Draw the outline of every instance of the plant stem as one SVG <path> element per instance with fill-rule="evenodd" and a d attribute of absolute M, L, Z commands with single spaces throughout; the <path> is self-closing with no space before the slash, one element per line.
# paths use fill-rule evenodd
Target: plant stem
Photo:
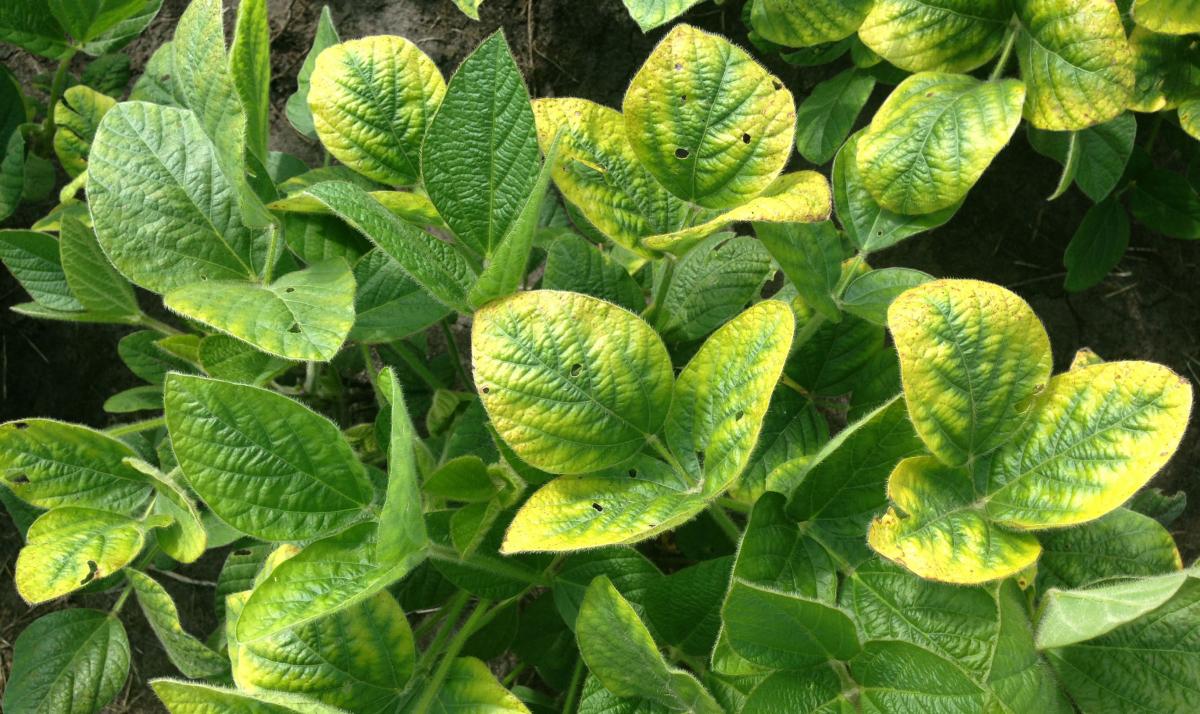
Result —
<path fill-rule="evenodd" d="M 428 369 L 422 356 L 415 354 L 415 349 L 407 342 L 400 340 L 389 345 L 413 372 L 433 390 L 445 389 L 447 387 L 438 376 Z"/>
<path fill-rule="evenodd" d="M 579 692 L 583 678 L 584 670 L 584 663 L 581 656 L 577 658 L 570 682 L 564 698 L 562 714 L 574 714 L 579 696 Z"/>
<path fill-rule="evenodd" d="M 170 325 L 143 313 L 137 318 L 137 324 L 142 326 L 159 332 L 169 336 L 182 335 L 184 332 Z"/>
<path fill-rule="evenodd" d="M 1009 28 L 1007 32 L 1000 56 L 989 76 L 989 81 L 993 81 L 1000 78 L 1007 65 L 1013 51 L 1017 34 L 1017 27 L 1014 25 Z"/>
<path fill-rule="evenodd" d="M 475 608 L 453 637 L 442 655 L 439 663 L 413 710 L 415 714 L 426 714 L 430 709 L 458 654 L 469 638 L 477 630 L 484 615 L 490 604 L 489 600 L 484 599 L 479 601 Z"/>
<path fill-rule="evenodd" d="M 413 630 L 413 638 L 418 641 L 434 627 L 437 623 L 441 622 L 446 613 L 446 608 L 442 607 L 433 612 L 428 618 Z"/>
<path fill-rule="evenodd" d="M 450 547 L 433 543 L 428 546 L 428 556 L 433 559 L 459 564 L 470 563 L 472 567 L 502 577 L 523 581 L 534 586 L 550 586 L 550 578 L 542 573 L 531 572 L 518 566 L 496 559 L 486 559 L 473 555 L 466 558 L 461 558 L 456 550 Z"/>
<path fill-rule="evenodd" d="M 510 689 L 512 685 L 519 676 L 525 672 L 528 666 L 525 662 L 519 662 L 505 677 L 502 682 L 503 686 Z"/>
<path fill-rule="evenodd" d="M 116 616 L 122 609 L 132 590 L 132 584 L 127 584 L 126 586 L 110 610 L 110 615 Z"/>
<path fill-rule="evenodd" d="M 439 653 L 452 632 L 460 614 L 470 600 L 471 595 L 465 591 L 459 591 L 451 602 L 442 608 L 445 620 L 433 640 L 422 655 L 417 665 L 417 671 L 423 671 L 427 669 L 429 664 Z"/>
<path fill-rule="evenodd" d="M 156 417 L 151 419 L 114 426 L 104 430 L 110 436 L 117 437 L 150 430 L 161 427 L 165 425 L 165 417 Z"/>
<path fill-rule="evenodd" d="M 371 385 L 377 403 L 382 407 L 387 403 L 384 399 L 379 386 L 377 373 L 375 367 L 375 359 L 369 344 L 365 343 L 360 343 L 360 349 L 366 374 Z"/>
<path fill-rule="evenodd" d="M 277 223 L 272 222 L 268 228 L 270 235 L 266 259 L 262 276 L 262 284 L 269 285 L 272 281 L 274 268 L 279 256 L 282 231 Z"/>
<path fill-rule="evenodd" d="M 717 501 L 722 507 L 728 511 L 733 511 L 738 513 L 747 514 L 751 512 L 751 507 L 743 503 L 727 497 L 722 497 Z"/>
<path fill-rule="evenodd" d="M 648 322 L 652 321 L 660 310 L 672 280 L 676 262 L 675 257 L 668 254 L 663 257 L 663 272 L 660 279 L 654 288 L 650 305 L 643 312 L 643 318 Z"/>
<path fill-rule="evenodd" d="M 48 155 L 53 143 L 54 134 L 56 130 L 55 109 L 64 92 L 70 64 L 77 51 L 72 47 L 59 63 L 52 81 L 49 101 L 47 105 L 47 114 L 43 124 L 42 135 L 41 139 L 43 151 Z"/>
<path fill-rule="evenodd" d="M 680 474 L 683 475 L 688 472 L 669 450 L 662 443 L 656 436 L 651 435 L 648 439 L 648 442 L 651 446 L 660 456 Z"/>
<path fill-rule="evenodd" d="M 465 389 L 471 390 L 473 383 L 466 371 L 462 363 L 459 351 L 448 321 L 448 317 L 439 322 L 446 342 L 448 354 Z"/>
<path fill-rule="evenodd" d="M 724 509 L 720 503 L 714 503 L 708 507 L 709 514 L 716 523 L 730 540 L 732 544 L 736 546 L 740 543 L 742 534 L 741 530 Z"/>

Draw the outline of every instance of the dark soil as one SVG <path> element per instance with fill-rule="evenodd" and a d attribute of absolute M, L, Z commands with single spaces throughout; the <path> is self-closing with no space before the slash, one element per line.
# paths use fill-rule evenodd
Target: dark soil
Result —
<path fill-rule="evenodd" d="M 1002 284 L 1023 295 L 1046 323 L 1054 345 L 1057 368 L 1065 368 L 1075 350 L 1088 345 L 1106 359 L 1146 359 L 1161 362 L 1192 379 L 1200 380 L 1200 293 L 1195 288 L 1200 244 L 1166 239 L 1135 225 L 1129 251 L 1115 272 L 1096 288 L 1073 296 L 1062 289 L 1062 255 L 1089 202 L 1074 189 L 1052 204 L 1045 201 L 1057 182 L 1058 166 L 1033 152 L 1019 132 L 948 225 L 875 256 L 875 265 L 909 265 L 938 276 L 979 278 Z M 643 35 L 627 16 L 620 0 L 486 0 L 479 24 L 462 16 L 449 0 L 332 0 L 329 4 L 342 39 L 375 34 L 398 34 L 413 40 L 449 74 L 484 37 L 503 27 L 535 96 L 580 96 L 618 107 L 629 79 L 665 30 Z M 104 398 L 137 382 L 116 359 L 116 340 L 129 329 L 49 323 L 22 318 L 6 308 L 27 299 L 5 270 L 0 274 L 0 421 L 23 416 L 45 416 L 102 426 L 109 420 L 100 408 Z M 311 0 L 271 0 L 273 134 L 272 147 L 313 161 L 319 152 L 291 129 L 281 112 L 309 46 L 322 3 Z M 30 610 L 9 585 L 20 538 L 7 518 L 0 519 L 0 689 L 16 635 L 35 617 L 68 604 L 107 608 L 112 596 L 90 594 Z M 1195 478 L 1200 459 L 1200 427 L 1193 423 L 1177 456 L 1151 485 L 1189 493 L 1191 504 L 1173 529 L 1188 562 L 1200 554 L 1200 489 Z M 174 673 L 132 602 L 125 609 L 137 670 L 112 712 L 162 711 L 144 684 L 148 678 Z M 204 637 L 216 626 L 209 589 L 160 578 L 178 599 L 184 625 Z M 746 43 L 737 2 L 718 7 L 704 2 L 687 15 L 689 21 Z M 129 50 L 137 69 L 171 32 L 187 0 L 166 0 L 158 20 Z M 767 62 L 800 98 L 829 71 L 791 67 L 774 59 Z M 49 68 L 44 61 L 0 48 L 0 59 L 25 81 Z M 185 576 L 205 581 L 215 580 L 223 552 L 180 570 Z M 26 226 L 49 209 L 50 204 L 25 208 L 5 226 Z M 156 303 L 152 296 L 142 295 L 147 308 Z"/>

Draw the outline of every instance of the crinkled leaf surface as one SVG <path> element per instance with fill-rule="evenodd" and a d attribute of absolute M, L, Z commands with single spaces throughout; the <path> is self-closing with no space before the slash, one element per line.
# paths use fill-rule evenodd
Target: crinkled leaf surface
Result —
<path fill-rule="evenodd" d="M 582 293 L 614 303 L 630 311 L 638 312 L 644 309 L 646 300 L 641 288 L 625 268 L 612 257 L 609 251 L 601 250 L 577 234 L 569 233 L 557 238 L 548 248 L 546 264 L 541 286 L 546 289 Z"/>
<path fill-rule="evenodd" d="M 355 323 L 349 334 L 350 339 L 374 343 L 382 343 L 407 337 L 428 327 L 449 314 L 451 310 L 435 299 L 416 282 L 410 278 L 396 261 L 380 249 L 374 248 L 354 264 L 354 275 L 357 286 L 355 294 Z"/>
<path fill-rule="evenodd" d="M 838 41 L 853 34 L 867 16 L 872 6 L 871 0 L 755 0 L 751 8 L 750 23 L 755 31 L 769 41 L 789 47 L 805 47 Z"/>
<path fill-rule="evenodd" d="M 1017 53 L 1022 76 L 1027 88 L 1024 116 L 1037 128 L 1061 131 L 1081 129 L 1113 119 L 1123 111 L 1131 97 L 1134 81 L 1132 56 L 1116 4 L 1105 0 L 1014 0 L 1013 6 L 1022 27 L 1017 40 Z"/>
<path fill-rule="evenodd" d="M 673 378 L 669 356 L 656 333 L 637 316 L 602 300 L 579 294 L 543 290 L 517 294 L 495 301 L 477 312 L 472 331 L 472 350 L 475 378 L 484 405 L 498 433 L 523 460 L 538 468 L 555 473 L 585 473 L 616 464 L 643 449 L 648 438 L 661 428 L 670 403 Z"/>
<path fill-rule="evenodd" d="M 829 428 L 824 416 L 820 414 L 813 401 L 790 388 L 783 385 L 776 387 L 766 414 L 755 451 L 742 475 L 729 491 L 731 496 L 745 503 L 754 503 L 767 489 L 767 477 L 777 466 L 805 455 L 813 454 L 829 440 Z"/>
<path fill-rule="evenodd" d="M 418 469 L 415 451 L 417 438 L 399 381 L 390 368 L 381 374 L 381 384 L 391 383 L 391 426 L 388 449 L 388 482 L 386 495 L 380 514 L 378 533 L 377 558 L 382 563 L 399 563 L 427 545 L 428 541 L 422 511 Z"/>
<path fill-rule="evenodd" d="M 295 540 L 322 536 L 354 522 L 373 498 L 373 492 L 362 467 L 334 423 L 287 397 L 256 387 L 172 373 L 166 381 L 166 418 L 174 450 L 188 483 L 216 515 L 240 531 L 265 540 Z"/>
<path fill-rule="evenodd" d="M 1010 0 L 935 0 L 929 3 L 918 0 L 880 0 L 875 2 L 859 30 L 859 36 L 865 45 L 894 65 L 908 71 L 968 72 L 982 65 L 997 53 L 1002 43 L 1012 15 Z"/>
<path fill-rule="evenodd" d="M 337 354 L 354 324 L 355 280 L 345 259 L 336 258 L 284 275 L 269 285 L 259 285 L 236 281 L 203 281 L 175 288 L 166 294 L 164 303 L 171 310 L 245 341 L 263 352 L 287 359 L 306 361 L 329 361 Z"/>
<path fill-rule="evenodd" d="M 691 341 L 701 339 L 736 315 L 760 293 L 763 285 L 772 273 L 771 257 L 760 242 L 746 236 L 731 237 L 726 233 L 709 237 L 690 250 L 679 260 L 662 302 L 655 314 L 656 328 L 666 341 Z"/>
<path fill-rule="evenodd" d="M 415 183 L 420 175 L 420 148 L 429 124 L 446 90 L 445 81 L 434 62 L 406 38 L 388 35 L 379 35 L 345 42 L 328 48 L 318 56 L 310 81 L 308 102 L 321 143 L 335 158 L 356 171 L 385 184 L 402 185 Z"/>
<path fill-rule="evenodd" d="M 450 666 L 446 678 L 435 699 L 437 711 L 451 712 L 456 711 L 487 712 L 491 714 L 529 714 L 529 710 L 521 700 L 502 685 L 484 662 L 474 657 L 458 657 Z"/>
<path fill-rule="evenodd" d="M 981 81 L 966 75 L 926 72 L 913 75 L 900 83 L 876 113 L 868 129 L 861 135 L 857 147 L 857 167 L 869 192 L 885 209 L 904 214 L 925 214 L 947 208 L 961 201 L 997 154 L 1006 145 L 1020 121 L 1020 110 L 1025 98 L 1025 86 L 1018 80 Z"/>
<path fill-rule="evenodd" d="M 289 364 L 285 361 L 267 354 L 240 340 L 224 335 L 211 335 L 202 339 L 198 351 L 198 358 L 201 366 L 209 376 L 222 380 L 252 384 L 258 383 Z"/>
<path fill-rule="evenodd" d="M 730 644 L 739 655 L 756 664 L 775 669 L 801 669 L 827 661 L 850 659 L 859 652 L 860 645 L 854 623 L 847 614 L 831 604 L 796 594 L 783 593 L 742 580 L 735 574 L 722 611 L 725 632 Z"/>
<path fill-rule="evenodd" d="M 623 103 L 627 135 L 639 160 L 658 181 L 676 196 L 710 209 L 730 208 L 743 203 L 766 189 L 785 166 L 793 139 L 795 112 L 792 94 L 744 51 L 724 39 L 685 25 L 678 25 L 662 40 L 632 81 Z"/>
<path fill-rule="evenodd" d="M 1150 517 L 1125 508 L 1119 508 L 1101 518 L 1074 528 L 1050 530 L 1038 535 L 1044 550 L 1038 564 L 1037 582 L 1040 592 L 1053 587 L 1064 589 L 1077 588 L 1120 577 L 1159 575 L 1180 569 L 1182 564 L 1179 552 L 1171 535 L 1159 522 Z"/>

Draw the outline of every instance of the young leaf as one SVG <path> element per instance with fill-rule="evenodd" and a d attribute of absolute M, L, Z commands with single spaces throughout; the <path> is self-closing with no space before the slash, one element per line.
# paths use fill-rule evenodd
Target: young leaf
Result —
<path fill-rule="evenodd" d="M 402 37 L 382 35 L 344 42 L 329 48 L 318 56 L 310 81 L 308 101 L 321 142 L 334 157 L 356 171 L 388 185 L 408 185 L 416 182 L 420 175 L 420 148 L 428 126 L 446 90 L 445 81 L 434 62 L 413 44 Z"/>
<path fill-rule="evenodd" d="M 640 239 L 650 235 L 673 232 L 682 228 L 689 212 L 687 204 L 662 187 L 640 163 L 626 135 L 624 117 L 615 110 L 583 99 L 563 98 L 546 98 L 533 101 L 540 146 L 547 152 L 555 137 L 561 135 L 561 159 L 553 171 L 553 180 L 565 199 L 578 209 L 588 223 L 619 246 L 640 252 Z"/>
<path fill-rule="evenodd" d="M 346 181 L 330 181 L 316 184 L 304 189 L 304 195 L 311 196 L 374 243 L 394 260 L 415 281 L 440 302 L 450 308 L 464 312 L 470 312 L 467 295 L 476 278 L 475 272 L 463 256 L 453 246 L 397 218 L 382 204 L 362 189 Z"/>
<path fill-rule="evenodd" d="M 354 323 L 355 283 L 346 260 L 335 258 L 283 276 L 269 285 L 257 285 L 245 282 L 209 280 L 176 287 L 165 295 L 164 304 L 170 309 L 186 317 L 236 337 L 271 355 L 298 361 L 330 361 L 338 353 Z"/>
<path fill-rule="evenodd" d="M 944 280 L 928 283 L 904 293 L 891 304 L 887 318 L 899 355 L 909 412 L 916 429 L 932 453 L 949 466 L 967 464 L 1009 440 L 1028 416 L 1026 401 L 1045 389 L 1053 365 L 1048 336 L 1030 306 L 1009 290 L 978 281 Z"/>
<path fill-rule="evenodd" d="M 742 475 L 730 490 L 730 495 L 738 500 L 748 504 L 754 503 L 767 489 L 767 477 L 776 467 L 805 455 L 814 454 L 829 438 L 829 429 L 825 417 L 818 412 L 813 401 L 790 388 L 782 385 L 775 388 L 763 425 L 755 452 Z"/>
<path fill-rule="evenodd" d="M 655 314 L 655 327 L 666 341 L 688 342 L 701 339 L 741 312 L 744 307 L 760 294 L 763 285 L 773 272 L 770 257 L 761 242 L 747 236 L 732 237 L 727 233 L 709 237 L 690 250 L 679 260 L 662 302 Z"/>
<path fill-rule="evenodd" d="M 486 39 L 461 65 L 449 83 L 440 107 L 429 125 L 421 156 L 423 181 L 429 197 L 458 239 L 481 255 L 490 255 L 514 226 L 538 183 L 538 139 L 528 91 L 502 31 Z"/>
<path fill-rule="evenodd" d="M 339 43 L 340 39 L 334 26 L 328 5 L 323 5 L 318 19 L 312 45 L 297 75 L 297 89 L 286 101 L 286 115 L 293 128 L 306 137 L 315 140 L 317 136 L 313 116 L 308 104 L 308 96 L 312 74 L 314 70 L 317 58 L 325 49 Z"/>
<path fill-rule="evenodd" d="M 871 0 L 756 0 L 750 9 L 750 23 L 756 33 L 769 41 L 788 47 L 806 47 L 839 41 L 854 34 L 870 11 L 872 4 Z"/>
<path fill-rule="evenodd" d="M 19 553 L 15 568 L 15 580 L 18 592 L 29 603 L 38 604 L 66 595 L 93 581 L 102 579 L 128 565 L 142 549 L 148 528 L 170 524 L 168 518 L 156 517 L 144 522 L 116 513 L 64 505 L 46 512 L 31 525 L 26 535 L 26 544 Z"/>
<path fill-rule="evenodd" d="M 1130 228 L 1128 216 L 1120 202 L 1110 198 L 1099 203 L 1088 210 L 1068 245 L 1063 259 L 1067 272 L 1063 287 L 1070 292 L 1082 291 L 1099 283 L 1118 263 L 1124 255 L 1129 244 Z"/>
<path fill-rule="evenodd" d="M 864 44 L 892 64 L 911 72 L 933 71 L 948 72 L 968 72 L 981 66 L 994 56 L 1000 48 L 1010 24 L 1012 9 L 1008 0 L 956 0 L 940 3 L 925 3 L 918 0 L 882 0 L 875 3 L 859 30 L 859 36 Z"/>
<path fill-rule="evenodd" d="M 555 473 L 585 473 L 616 464 L 637 453 L 662 426 L 671 398 L 672 373 L 669 355 L 658 336 L 641 318 L 603 301 L 583 295 L 550 291 L 518 293 L 492 303 L 477 312 L 471 334 L 475 381 L 494 427 L 518 456 L 535 467 Z"/>
<path fill-rule="evenodd" d="M 203 370 L 211 377 L 227 381 L 251 384 L 259 384 L 270 376 L 287 367 L 288 363 L 258 350 L 243 341 L 224 335 L 210 335 L 201 340 L 198 350 L 198 359 Z"/>
<path fill-rule="evenodd" d="M 240 0 L 238 7 L 234 36 L 229 52 L 229 65 L 232 78 L 246 115 L 246 147 L 264 164 L 268 157 L 270 98 L 269 94 L 271 74 L 270 57 L 270 32 L 266 0 Z"/>
<path fill-rule="evenodd" d="M 779 493 L 767 492 L 755 503 L 738 550 L 733 575 L 738 581 L 788 595 L 793 595 L 831 604 L 835 602 L 838 586 L 837 576 L 830 555 L 785 513 L 786 499 Z"/>
<path fill-rule="evenodd" d="M 581 293 L 602 299 L 634 312 L 639 312 L 644 309 L 646 300 L 641 288 L 625 268 L 613 259 L 608 251 L 601 250 L 577 234 L 566 233 L 558 237 L 549 247 L 546 264 L 541 286 L 546 289 Z"/>
<path fill-rule="evenodd" d="M 1059 131 L 1079 130 L 1113 119 L 1123 111 L 1131 96 L 1134 82 L 1132 55 L 1116 5 L 1106 0 L 1014 0 L 1013 7 L 1022 27 L 1017 40 L 1017 56 L 1028 93 L 1023 115 L 1037 128 Z"/>
<path fill-rule="evenodd" d="M 88 196 L 98 240 L 115 267 L 136 284 L 159 293 L 203 279 L 253 280 L 262 268 L 267 250 L 267 233 L 249 228 L 242 219 L 237 201 L 236 179 L 225 172 L 215 149 L 192 112 L 138 102 L 127 102 L 114 107 L 102 120 L 91 149 L 88 174 Z M 154 222 L 145 221 L 147 215 L 159 216 Z"/>
<path fill-rule="evenodd" d="M 680 198 L 712 209 L 731 208 L 744 203 L 766 189 L 782 170 L 789 155 L 794 132 L 795 110 L 791 93 L 743 50 L 722 38 L 679 24 L 662 40 L 633 79 L 623 101 L 627 136 L 639 160 L 663 186 Z"/>
<path fill-rule="evenodd" d="M 229 659 L 210 648 L 183 629 L 176 606 L 169 593 L 156 581 L 144 573 L 130 569 L 127 574 L 142 611 L 173 665 L 186 677 L 199 679 L 220 677 L 229 672 Z"/>
<path fill-rule="evenodd" d="M 289 398 L 260 388 L 172 373 L 166 380 L 166 419 L 176 456 L 189 484 L 217 516 L 242 532 L 264 540 L 304 540 L 333 532 L 357 520 L 374 495 L 362 467 L 333 423 Z"/>
<path fill-rule="evenodd" d="M 854 279 L 847 285 L 842 297 L 842 306 L 845 311 L 879 325 L 886 324 L 889 307 L 899 296 L 908 290 L 933 280 L 932 276 L 921 271 L 907 268 L 886 268 L 867 272 Z"/>
<path fill-rule="evenodd" d="M 684 469 L 687 480 L 696 485 L 703 496 L 714 497 L 729 487 L 742 472 L 756 444 L 772 391 L 782 372 L 794 332 L 794 317 L 786 304 L 773 300 L 758 303 L 713 333 L 680 374 L 676 382 L 664 431 L 666 443 Z"/>
<path fill-rule="evenodd" d="M 1015 131 L 1025 96 L 1025 86 L 1018 80 L 979 81 L 969 76 L 928 72 L 911 76 L 899 84 L 878 111 L 857 145 L 857 167 L 869 192 L 885 209 L 904 214 L 924 214 L 946 209 L 962 200 Z"/>
<path fill-rule="evenodd" d="M 861 650 L 853 621 L 843 612 L 832 605 L 796 594 L 783 593 L 744 581 L 735 575 L 722 611 L 725 632 L 730 644 L 739 655 L 756 664 L 773 669 L 803 669 L 823 662 L 850 659 Z"/>
<path fill-rule="evenodd" d="M 837 231 L 829 221 L 814 224 L 756 224 L 756 234 L 806 304 L 826 318 L 834 320 L 840 319 L 840 313 L 832 294 L 840 278 L 843 248 Z"/>
<path fill-rule="evenodd" d="M 803 671 L 777 671 L 752 689 L 740 710 L 741 714 L 770 714 L 774 712 L 787 711 L 796 714 L 819 714 L 856 711 L 854 705 L 847 700 L 841 691 L 842 683 L 834 669 L 823 663 Z"/>
<path fill-rule="evenodd" d="M 1029 141 L 1036 151 L 1066 165 L 1070 151 L 1068 136 L 1074 136 L 1075 146 L 1074 156 L 1075 168 L 1072 175 L 1075 184 L 1094 202 L 1103 201 L 1117 185 L 1125 170 L 1133 149 L 1137 125 L 1133 114 L 1126 112 L 1114 119 L 1070 134 L 1044 131 L 1029 127 Z"/>
<path fill-rule="evenodd" d="M 803 100 L 797 108 L 797 120 L 796 143 L 799 153 L 812 164 L 824 164 L 829 162 L 846 139 L 875 86 L 875 79 L 871 75 L 852 68 L 841 73 L 817 85 L 809 96 Z"/>
<path fill-rule="evenodd" d="M 82 311 L 84 307 L 71 291 L 61 263 L 59 241 L 49 234 L 25 230 L 0 230 L 0 259 L 30 296 L 39 304 L 51 309 L 65 311 Z"/>
<path fill-rule="evenodd" d="M 26 627 L 15 641 L 11 668 L 1 704 L 8 714 L 34 714 L 51 711 L 78 714 L 102 710 L 123 688 L 129 670 L 130 652 L 125 630 L 118 618 L 106 612 L 83 609 L 65 609 L 43 615 Z"/>
<path fill-rule="evenodd" d="M 59 245 L 63 271 L 70 290 L 87 311 L 97 314 L 120 316 L 133 320 L 142 314 L 131 286 L 112 266 L 99 244 L 93 230 L 75 217 L 64 215 L 62 219 Z"/>
<path fill-rule="evenodd" d="M 352 340 L 371 343 L 384 343 L 407 337 L 423 330 L 450 314 L 451 310 L 435 299 L 407 274 L 393 258 L 379 248 L 373 248 L 354 264 L 354 275 L 357 286 L 355 294 L 355 323 L 348 336 Z"/>
<path fill-rule="evenodd" d="M 1046 593 L 1041 606 L 1038 625 L 1037 642 L 1039 649 L 1061 648 L 1099 637 L 1156 609 L 1172 598 L 1195 575 L 1187 570 L 1158 576 L 1142 578 L 1096 588 L 1077 590 L 1052 589 Z"/>
<path fill-rule="evenodd" d="M 428 542 L 423 516 L 418 470 L 414 450 L 417 440 L 400 383 L 390 368 L 379 376 L 381 384 L 391 384 L 391 431 L 388 449 L 388 484 L 386 497 L 381 510 L 376 556 L 380 562 L 389 564 L 401 562 L 426 546 Z"/>
<path fill-rule="evenodd" d="M 43 508 L 54 508 L 67 505 L 130 514 L 145 505 L 152 492 L 150 480 L 123 460 L 138 456 L 132 448 L 112 437 L 87 427 L 43 419 L 29 419 L 0 424 L 0 471 L 5 485 L 24 501 Z"/>
<path fill-rule="evenodd" d="M 1041 593 L 1052 587 L 1063 589 L 1079 588 L 1122 577 L 1159 575 L 1181 569 L 1182 563 L 1179 552 L 1170 533 L 1155 519 L 1125 508 L 1119 508 L 1101 518 L 1075 528 L 1046 531 L 1038 536 L 1044 550 L 1038 564 L 1037 586 Z"/>
<path fill-rule="evenodd" d="M 71 51 L 61 23 L 52 14 L 48 5 L 38 0 L 16 0 L 0 5 L 0 40 L 17 45 L 35 54 L 51 59 L 60 59 Z"/>

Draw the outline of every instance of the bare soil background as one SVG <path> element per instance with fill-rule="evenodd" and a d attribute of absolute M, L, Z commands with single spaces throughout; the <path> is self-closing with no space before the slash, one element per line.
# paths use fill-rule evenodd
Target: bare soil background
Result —
<path fill-rule="evenodd" d="M 1200 293 L 1197 289 L 1200 243 L 1161 238 L 1135 223 L 1127 256 L 1103 284 L 1073 295 L 1062 290 L 1062 255 L 1089 202 L 1074 188 L 1052 204 L 1045 201 L 1057 182 L 1059 166 L 1032 151 L 1019 131 L 948 225 L 877 255 L 873 264 L 914 266 L 936 276 L 981 278 L 1007 286 L 1025 297 L 1048 326 L 1058 370 L 1066 367 L 1076 349 L 1089 346 L 1106 359 L 1145 359 L 1161 362 L 1200 382 Z M 631 76 L 666 29 L 643 35 L 617 0 L 486 0 L 478 24 L 461 15 L 449 0 L 332 0 L 329 4 L 341 38 L 397 33 L 414 41 L 438 63 L 447 77 L 478 43 L 498 28 L 504 29 L 535 96 L 579 96 L 617 107 Z M 0 274 L 0 420 L 39 415 L 104 427 L 110 421 L 100 407 L 108 396 L 137 382 L 117 358 L 116 343 L 130 329 L 28 320 L 7 309 L 28 299 L 5 270 Z M 304 61 L 322 4 L 314 0 L 271 0 L 273 149 L 290 152 L 313 163 L 319 151 L 293 131 L 283 115 L 283 104 L 295 88 L 295 76 Z M 111 596 L 81 596 L 29 609 L 11 586 L 13 565 L 21 540 L 10 520 L 0 515 L 0 690 L 10 663 L 12 643 L 27 624 L 43 614 L 66 605 L 108 608 Z M 1151 485 L 1189 494 L 1189 508 L 1173 529 L 1187 563 L 1200 554 L 1200 429 L 1194 421 L 1178 454 Z M 129 602 L 125 610 L 136 670 L 110 712 L 162 712 L 145 683 L 151 677 L 175 674 L 136 606 Z M 216 627 L 211 588 L 162 579 L 177 599 L 185 626 L 203 638 Z M 127 49 L 138 71 L 156 47 L 169 38 L 187 0 L 167 0 L 153 26 Z M 704 2 L 684 19 L 747 44 L 738 1 L 720 7 Z M 766 61 L 801 100 L 830 70 L 797 68 L 775 60 Z M 41 59 L 1 46 L 0 58 L 24 83 L 53 68 Z M 179 571 L 195 580 L 214 582 L 225 554 L 218 551 Z M 1168 163 L 1180 160 L 1168 152 L 1185 141 L 1173 126 L 1164 125 L 1155 160 Z M 52 206 L 26 206 L 4 227 L 28 226 Z M 143 304 L 149 309 L 156 301 L 143 294 Z M 876 88 L 876 105 L 887 90 Z"/>

